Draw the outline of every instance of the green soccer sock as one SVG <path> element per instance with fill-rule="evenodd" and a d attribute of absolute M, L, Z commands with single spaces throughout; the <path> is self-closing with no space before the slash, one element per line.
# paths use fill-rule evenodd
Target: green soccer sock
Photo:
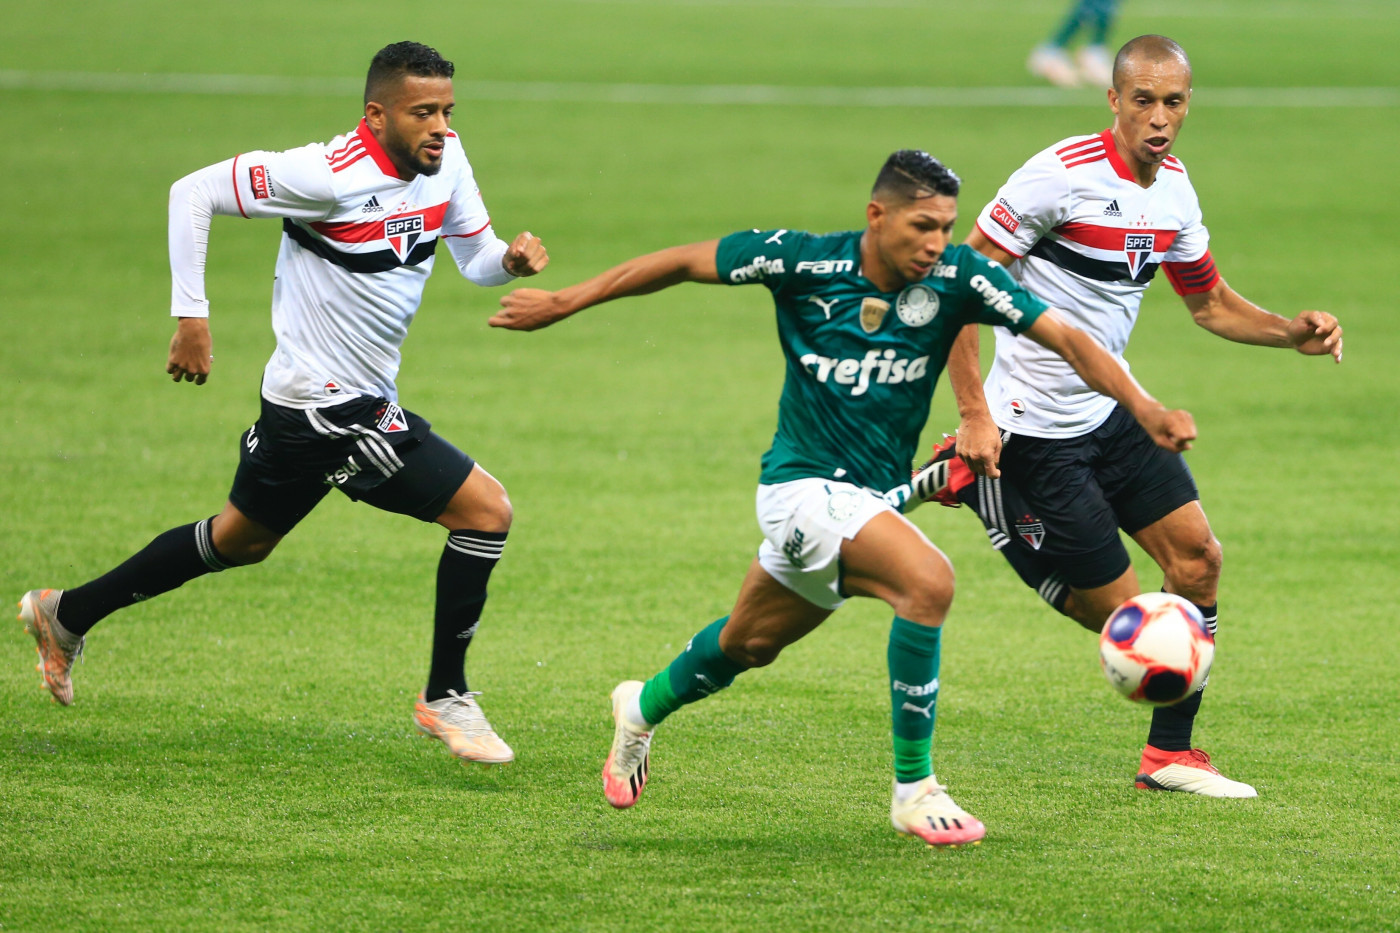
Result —
<path fill-rule="evenodd" d="M 896 780 L 904 784 L 920 780 L 932 774 L 931 753 L 935 718 L 940 656 L 941 627 L 924 626 L 896 616 L 890 632 L 887 657 L 891 689 L 893 740 Z"/>
<path fill-rule="evenodd" d="M 656 725 L 684 705 L 697 701 L 730 685 L 738 674 L 747 669 L 724 654 L 719 645 L 719 633 L 729 619 L 726 615 L 695 635 L 681 654 L 665 669 L 648 680 L 638 698 L 642 715 L 649 724 Z"/>

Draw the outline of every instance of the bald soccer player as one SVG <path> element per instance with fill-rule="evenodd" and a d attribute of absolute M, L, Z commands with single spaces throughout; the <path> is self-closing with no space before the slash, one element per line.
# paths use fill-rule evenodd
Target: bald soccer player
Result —
<path fill-rule="evenodd" d="M 1097 633 L 1115 607 L 1142 591 L 1118 531 L 1132 536 L 1164 571 L 1164 589 L 1191 600 L 1215 632 L 1221 551 L 1200 504 L 1197 488 L 1182 456 L 1157 446 L 1123 407 L 1090 386 L 1060 359 L 1032 342 L 996 338 L 996 359 L 982 389 L 976 328 L 964 328 L 947 365 L 962 417 L 956 442 L 939 449 L 934 461 L 949 462 L 950 483 L 940 501 L 976 508 L 993 543 L 1022 578 L 1054 608 Z M 1208 248 L 1208 234 L 1185 165 L 1171 153 L 1190 105 L 1193 73 L 1185 51 L 1169 38 L 1149 34 L 1129 41 L 1116 55 L 1108 102 L 1115 118 L 1109 130 L 1059 141 L 1026 161 L 983 210 L 966 245 L 1007 266 L 1015 280 L 1092 335 L 1128 368 L 1122 359 L 1145 290 L 1160 266 L 1198 324 L 1216 335 L 1238 342 L 1342 359 L 1342 329 L 1331 314 L 1306 310 L 1289 321 L 1240 297 L 1221 277 Z M 1254 787 L 1225 777 L 1190 739 L 1203 694 L 1199 691 L 1177 705 L 1156 709 L 1135 780 L 1136 787 L 1226 797 L 1254 797 Z"/>

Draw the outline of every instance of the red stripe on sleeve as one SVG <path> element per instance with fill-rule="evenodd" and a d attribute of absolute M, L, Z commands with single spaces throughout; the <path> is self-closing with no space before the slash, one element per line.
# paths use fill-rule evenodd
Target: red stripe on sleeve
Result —
<path fill-rule="evenodd" d="M 476 230 L 469 233 L 461 234 L 444 234 L 445 237 L 469 238 L 477 235 L 481 233 L 491 226 L 491 220 L 488 218 L 486 223 Z"/>
<path fill-rule="evenodd" d="M 1016 259 L 1020 259 L 1024 254 L 1019 253 L 1014 250 L 1009 248 L 996 237 L 989 233 L 978 221 L 974 223 L 978 230 L 982 232 L 985 237 L 991 241 L 997 246 L 1012 256 Z"/>
<path fill-rule="evenodd" d="M 1208 250 L 1201 258 L 1190 262 L 1163 262 L 1162 267 L 1174 289 L 1180 295 L 1194 294 L 1209 291 L 1220 281 L 1220 276 Z"/>
<path fill-rule="evenodd" d="M 244 210 L 241 203 L 241 197 L 238 189 L 237 166 L 238 159 L 241 155 L 234 157 L 232 169 L 232 180 L 235 193 L 236 204 L 241 214 L 246 220 L 248 216 Z"/>

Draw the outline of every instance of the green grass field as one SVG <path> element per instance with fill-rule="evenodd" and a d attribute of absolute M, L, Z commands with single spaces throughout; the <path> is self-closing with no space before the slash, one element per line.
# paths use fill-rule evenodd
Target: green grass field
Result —
<path fill-rule="evenodd" d="M 1192 170 L 1222 272 L 1243 294 L 1282 313 L 1325 307 L 1347 328 L 1345 365 L 1226 343 L 1196 328 L 1164 280 L 1151 289 L 1128 358 L 1151 391 L 1195 414 L 1202 437 L 1189 459 L 1226 555 L 1219 654 L 1196 736 L 1229 774 L 1259 787 L 1258 800 L 1222 801 L 1135 792 L 1130 784 L 1149 717 L 1108 690 L 1090 636 L 1044 607 L 989 548 L 973 514 L 928 508 L 913 516 L 957 565 L 959 593 L 946 633 L 935 766 L 958 800 L 990 828 L 979 848 L 931 852 L 890 831 L 885 606 L 856 600 L 771 667 L 670 720 L 658 734 L 647 798 L 627 813 L 606 806 L 597 776 L 611 734 L 606 695 L 616 681 L 659 670 L 701 626 L 726 612 L 758 541 L 752 491 L 783 373 L 766 291 L 686 288 L 601 308 L 537 335 L 491 331 L 485 323 L 498 294 L 466 284 L 443 260 L 406 347 L 401 396 L 508 485 L 517 517 L 468 668 L 517 763 L 497 771 L 465 770 L 411 728 L 411 701 L 426 673 L 439 530 L 330 497 L 263 566 L 204 579 L 117 615 L 93 631 L 68 710 L 39 692 L 31 643 L 14 622 L 0 646 L 0 930 L 1250 930 L 1400 929 L 1400 653 L 1394 633 L 1400 590 L 1400 456 L 1385 414 L 1400 393 L 1394 250 L 1400 11 L 1391 1 L 1126 3 L 1116 36 L 1165 31 L 1193 53 L 1198 94 L 1178 152 Z M 873 172 L 894 147 L 927 147 L 965 176 L 961 231 L 1009 172 L 1048 142 L 1108 125 L 1104 102 L 1087 90 L 1056 106 L 687 103 L 682 92 L 700 84 L 822 88 L 1022 88 L 1024 55 L 1060 14 L 1062 2 L 530 0 L 391 8 L 365 2 L 186 4 L 59 1 L 6 11 L 0 82 L 5 119 L 0 334 L 7 442 L 0 446 L 0 595 L 80 583 L 108 569 L 163 530 L 218 511 L 272 342 L 267 310 L 276 224 L 216 221 L 208 270 L 218 368 L 207 386 L 172 385 L 162 371 L 169 337 L 165 191 L 183 173 L 243 151 L 328 139 L 358 119 L 356 82 L 376 48 L 404 37 L 429 42 L 458 62 L 460 131 L 501 234 L 528 228 L 544 237 L 554 262 L 535 284 L 557 288 L 643 251 L 756 226 L 838 230 L 858 225 Z M 342 78 L 348 91 L 223 94 L 103 90 L 113 73 Z M 1371 105 L 1275 106 L 1282 87 L 1369 89 Z M 646 103 L 612 102 L 576 85 L 675 85 Z M 927 436 L 956 424 L 945 386 Z"/>

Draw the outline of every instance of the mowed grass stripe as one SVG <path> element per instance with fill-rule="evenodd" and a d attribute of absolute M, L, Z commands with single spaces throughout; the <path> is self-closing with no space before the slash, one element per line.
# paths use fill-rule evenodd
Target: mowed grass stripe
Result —
<path fill-rule="evenodd" d="M 874 87 L 794 86 L 763 84 L 673 84 L 503 81 L 456 81 L 453 87 L 458 100 L 680 105 L 861 107 L 868 108 L 953 107 L 1082 107 L 1100 103 L 1101 90 L 1042 87 Z M 100 93 L 304 96 L 354 96 L 363 90 L 362 78 L 223 74 L 150 74 L 0 70 L 0 90 L 78 91 Z M 1347 108 L 1392 108 L 1400 106 L 1400 87 L 1204 87 L 1196 90 L 1195 102 L 1218 107 Z"/>

